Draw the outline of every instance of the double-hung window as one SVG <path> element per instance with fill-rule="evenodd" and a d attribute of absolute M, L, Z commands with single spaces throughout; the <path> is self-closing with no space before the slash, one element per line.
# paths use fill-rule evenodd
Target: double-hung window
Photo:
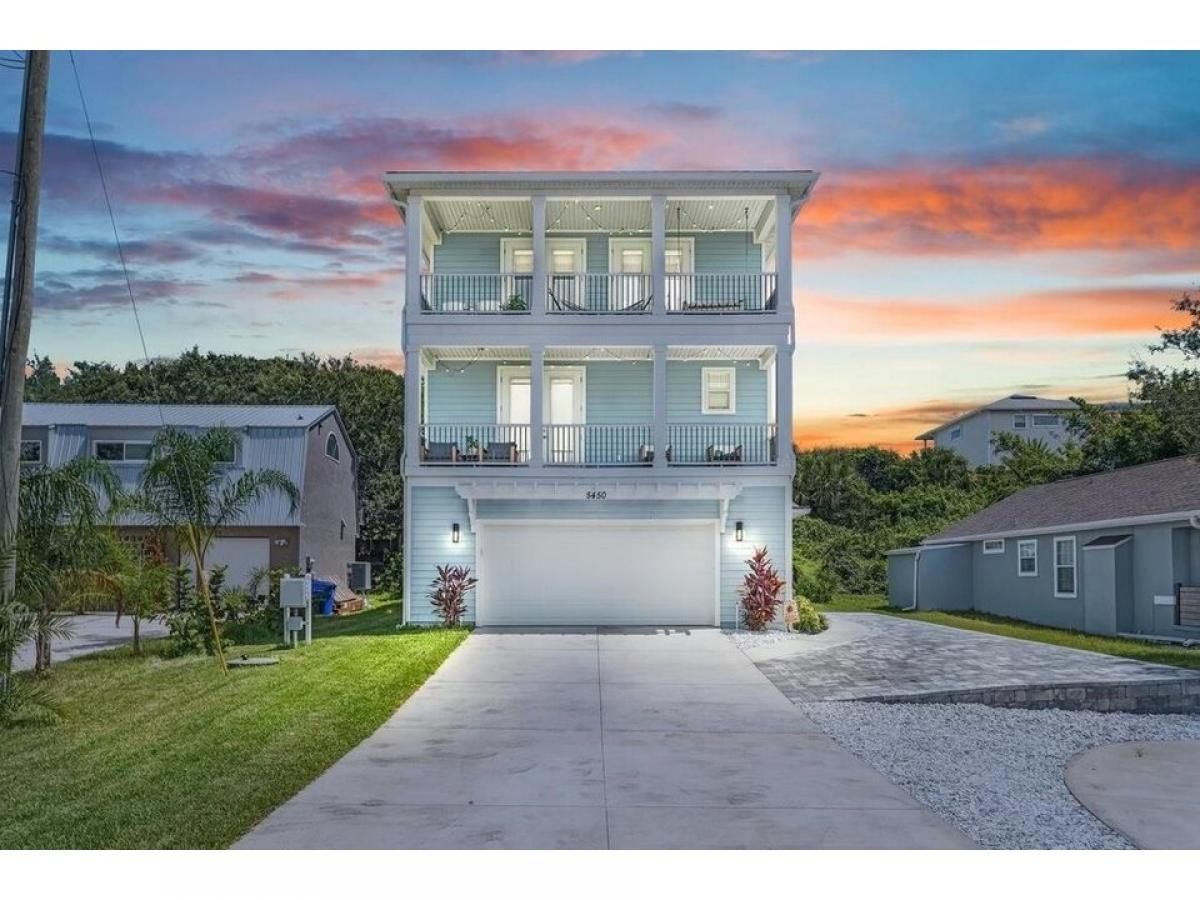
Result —
<path fill-rule="evenodd" d="M 703 367 L 702 372 L 702 414 L 734 414 L 736 410 L 736 369 L 731 367 Z"/>
<path fill-rule="evenodd" d="M 961 426 L 956 426 L 950 429 L 949 438 L 951 441 L 955 441 L 961 438 L 962 431 Z"/>
<path fill-rule="evenodd" d="M 1054 542 L 1055 597 L 1074 598 L 1077 594 L 1076 539 L 1072 537 L 1055 537 Z"/>
<path fill-rule="evenodd" d="M 1015 414 L 1013 417 L 1013 426 L 1014 430 L 1025 430 L 1027 427 L 1027 416 L 1024 414 Z"/>
<path fill-rule="evenodd" d="M 1034 539 L 1029 540 L 1022 540 L 1018 542 L 1018 575 L 1022 577 L 1033 577 L 1038 575 L 1038 542 Z"/>

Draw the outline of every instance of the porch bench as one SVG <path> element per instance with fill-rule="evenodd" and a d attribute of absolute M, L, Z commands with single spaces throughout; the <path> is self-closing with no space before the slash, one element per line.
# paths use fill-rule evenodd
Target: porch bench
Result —
<path fill-rule="evenodd" d="M 423 461 L 430 462 L 445 462 L 454 463 L 459 461 L 460 457 L 457 442 L 426 442 L 423 451 Z"/>
<path fill-rule="evenodd" d="M 743 446 L 739 444 L 735 446 L 724 445 L 720 446 L 714 445 L 708 445 L 705 452 L 706 462 L 713 463 L 719 463 L 732 462 L 739 463 L 743 461 Z"/>

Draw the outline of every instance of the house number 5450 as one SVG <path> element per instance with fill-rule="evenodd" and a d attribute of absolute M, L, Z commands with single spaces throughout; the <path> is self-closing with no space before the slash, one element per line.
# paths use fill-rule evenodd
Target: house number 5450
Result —
<path fill-rule="evenodd" d="M 585 495 L 586 500 L 593 500 L 602 501 L 607 498 L 607 492 L 602 490 L 594 490 L 592 491 L 587 491 Z"/>

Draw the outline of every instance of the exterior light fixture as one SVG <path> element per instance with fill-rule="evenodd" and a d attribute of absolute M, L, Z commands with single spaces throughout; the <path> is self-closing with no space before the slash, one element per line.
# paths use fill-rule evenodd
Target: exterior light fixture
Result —
<path fill-rule="evenodd" d="M 452 524 L 451 538 L 453 543 L 457 545 L 460 541 L 460 524 L 456 522 Z"/>
<path fill-rule="evenodd" d="M 599 211 L 602 209 L 602 205 L 598 203 L 594 205 L 593 210 L 595 211 Z"/>
<path fill-rule="evenodd" d="M 735 526 L 735 540 L 738 542 L 742 542 L 744 537 L 743 521 L 737 520 Z"/>

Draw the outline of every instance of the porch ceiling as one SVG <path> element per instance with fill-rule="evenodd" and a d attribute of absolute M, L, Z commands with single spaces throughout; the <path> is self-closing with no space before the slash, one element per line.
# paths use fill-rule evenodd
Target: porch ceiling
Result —
<path fill-rule="evenodd" d="M 712 197 L 705 198 L 668 200 L 666 214 L 667 233 L 696 232 L 754 231 L 760 242 L 773 225 L 773 200 L 768 197 Z M 649 232 L 651 223 L 651 209 L 649 198 L 571 198 L 546 200 L 546 225 L 548 234 L 587 233 L 626 234 Z M 438 236 L 458 232 L 485 232 L 528 236 L 532 231 L 532 204 L 527 198 L 429 198 L 426 202 L 431 225 Z"/>
<path fill-rule="evenodd" d="M 653 357 L 652 347 L 626 346 L 560 346 L 545 348 L 545 362 L 606 361 L 650 361 Z M 747 361 L 768 362 L 774 354 L 774 347 L 767 345 L 749 345 L 745 346 L 670 346 L 667 351 L 668 361 Z M 524 362 L 530 360 L 528 347 L 517 346 L 494 346 L 480 347 L 460 346 L 424 347 L 427 363 L 432 364 L 438 361 L 459 362 L 497 361 L 502 362 Z"/>

